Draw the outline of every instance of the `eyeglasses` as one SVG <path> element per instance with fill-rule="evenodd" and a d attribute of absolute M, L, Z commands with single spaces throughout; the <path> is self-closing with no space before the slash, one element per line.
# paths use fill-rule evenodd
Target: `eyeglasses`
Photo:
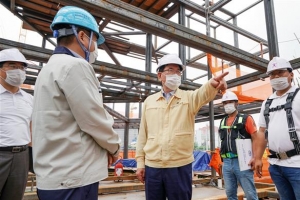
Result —
<path fill-rule="evenodd" d="M 6 66 L 8 66 L 8 68 L 15 69 L 19 69 L 24 71 L 28 68 L 23 65 L 20 65 L 8 63 Z"/>
<path fill-rule="evenodd" d="M 287 69 L 282 69 L 284 70 L 276 70 L 272 72 L 269 73 L 269 77 L 273 78 L 277 75 L 280 77 L 284 75 L 284 73 L 288 71 Z"/>
<path fill-rule="evenodd" d="M 167 72 L 167 74 L 172 74 L 170 75 L 176 74 L 180 76 L 182 75 L 182 72 L 179 70 L 169 69 L 167 69 L 162 72 Z"/>

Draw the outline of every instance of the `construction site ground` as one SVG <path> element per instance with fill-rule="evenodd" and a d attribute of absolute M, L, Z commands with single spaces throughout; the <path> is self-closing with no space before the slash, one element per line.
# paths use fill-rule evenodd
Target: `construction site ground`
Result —
<path fill-rule="evenodd" d="M 224 189 L 220 189 L 215 186 L 206 185 L 200 184 L 196 185 L 193 185 L 193 189 L 192 198 L 194 200 L 206 199 L 210 199 L 211 197 L 221 195 L 225 195 L 225 191 Z M 107 194 L 99 195 L 99 196 L 98 200 L 145 200 L 145 192 L 143 191 L 132 191 L 128 192 L 121 192 L 113 194 Z M 125 183 L 113 183 L 116 184 L 127 184 Z M 241 188 L 239 188 L 238 191 L 241 192 Z M 109 183 L 102 183 L 105 184 L 111 184 Z"/>
<path fill-rule="evenodd" d="M 144 184 L 140 183 L 137 179 L 136 175 L 131 173 L 126 174 L 121 177 L 114 176 L 111 172 L 110 176 L 104 180 L 100 182 L 98 192 L 99 196 L 98 200 L 145 200 L 145 189 Z M 192 186 L 193 190 L 192 197 L 193 200 L 227 200 L 224 187 L 224 184 L 218 186 L 217 183 L 221 182 L 216 179 L 212 179 L 209 172 L 201 172 L 195 174 L 193 178 L 193 182 Z M 256 186 L 259 198 L 264 199 L 269 199 L 269 200 L 278 198 L 278 194 L 275 190 L 274 185 L 269 183 L 260 183 L 256 182 Z M 38 200 L 36 193 L 36 180 L 34 174 L 29 174 L 26 192 L 23 200 Z M 243 191 L 239 186 L 238 191 L 238 200 L 244 200 L 244 195 Z"/>

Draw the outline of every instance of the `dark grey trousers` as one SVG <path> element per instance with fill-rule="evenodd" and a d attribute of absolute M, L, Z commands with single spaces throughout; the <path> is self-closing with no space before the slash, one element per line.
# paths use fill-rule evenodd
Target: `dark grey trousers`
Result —
<path fill-rule="evenodd" d="M 25 150 L 25 151 L 17 153 L 13 153 L 8 151 L 0 151 L 0 200 L 22 200 L 26 186 L 28 176 L 29 160 L 29 156 L 28 149 Z"/>

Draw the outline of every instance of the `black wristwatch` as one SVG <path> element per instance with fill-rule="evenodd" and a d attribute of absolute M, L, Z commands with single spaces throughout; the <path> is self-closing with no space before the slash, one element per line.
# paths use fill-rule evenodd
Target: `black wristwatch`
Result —
<path fill-rule="evenodd" d="M 119 152 L 120 149 L 120 145 L 118 143 L 118 149 L 113 153 L 109 153 L 113 156 L 116 156 Z"/>

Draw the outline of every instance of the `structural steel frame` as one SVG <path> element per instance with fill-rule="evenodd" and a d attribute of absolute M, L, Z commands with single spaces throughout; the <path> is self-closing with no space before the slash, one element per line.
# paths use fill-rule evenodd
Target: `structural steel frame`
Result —
<path fill-rule="evenodd" d="M 160 90 L 156 74 L 151 73 L 152 69 L 152 63 L 167 53 L 160 50 L 174 41 L 179 44 L 179 55 L 183 62 L 188 66 L 206 71 L 210 77 L 209 69 L 206 64 L 199 63 L 198 60 L 206 57 L 207 52 L 217 57 L 231 62 L 231 66 L 235 65 L 238 69 L 241 64 L 258 71 L 227 81 L 230 88 L 266 78 L 265 72 L 268 60 L 260 57 L 261 53 L 269 53 L 269 57 L 279 56 L 275 16 L 273 0 L 259 0 L 236 14 L 222 8 L 232 0 L 221 0 L 214 4 L 207 0 L 202 6 L 188 0 L 169 0 L 166 5 L 167 11 L 160 10 L 161 15 L 148 12 L 141 8 L 146 1 L 141 2 L 138 6 L 130 5 L 134 0 L 127 3 L 120 0 L 45 0 L 38 2 L 50 7 L 49 14 L 54 15 L 57 10 L 54 5 L 72 5 L 84 8 L 101 21 L 100 31 L 106 28 L 115 32 L 103 32 L 107 42 L 100 47 L 111 57 L 115 64 L 97 61 L 93 65 L 101 83 L 105 103 L 126 103 L 125 116 L 115 111 L 111 107 L 105 106 L 109 113 L 116 118 L 114 127 L 124 129 L 125 134 L 124 145 L 124 156 L 127 157 L 129 128 L 137 129 L 139 125 L 139 119 L 133 119 L 129 117 L 130 102 L 136 102 L 141 103 L 147 96 Z M 36 5 L 37 0 L 22 1 L 18 0 L 11 1 L 7 0 L 1 0 L 1 4 L 11 11 L 29 27 L 40 34 L 43 38 L 42 47 L 38 47 L 11 41 L 0 38 L 0 50 L 13 47 L 19 48 L 26 58 L 41 63 L 40 66 L 30 65 L 28 66 L 37 72 L 28 71 L 26 83 L 34 85 L 39 71 L 42 67 L 42 63 L 46 63 L 53 51 L 44 48 L 46 40 L 55 46 L 47 31 L 40 25 L 51 22 L 49 15 L 41 14 L 37 15 L 37 9 L 41 9 L 41 5 Z M 237 26 L 237 16 L 262 2 L 264 3 L 268 41 Z M 224 117 L 222 105 L 215 105 L 210 107 L 205 105 L 197 114 L 195 122 L 209 121 L 212 126 L 214 120 Z M 234 31 L 234 46 L 210 37 L 209 28 L 217 29 L 220 25 Z M 252 54 L 239 49 L 237 33 L 265 46 L 262 52 Z M 146 67 L 138 70 L 123 66 L 113 53 L 118 53 L 145 60 Z M 207 75 L 200 76 L 192 80 L 187 78 L 184 72 L 183 77 L 183 84 L 179 87 L 185 90 L 193 90 L 202 86 L 192 81 Z M 127 42 L 125 35 L 146 35 L 146 47 Z M 240 105 L 239 109 L 249 114 L 258 113 L 262 102 L 255 102 L 250 104 Z M 204 35 L 188 27 L 190 18 L 206 25 L 207 31 Z M 168 41 L 159 47 L 153 45 L 152 36 L 166 38 Z M 300 68 L 300 57 L 290 61 L 294 69 Z M 190 48 L 202 51 L 199 55 L 190 58 Z M 213 14 L 218 11 L 225 13 L 229 18 L 225 20 Z M 128 30 L 129 31 L 120 31 L 110 27 L 110 23 Z M 178 12 L 178 24 L 168 19 Z M 154 0 L 152 4 L 147 10 L 152 9 L 160 0 Z M 195 14 L 204 17 L 205 22 L 193 17 Z M 32 6 L 34 10 L 27 9 L 23 10 L 19 6 Z M 34 17 L 36 20 L 28 20 L 27 16 Z M 214 22 L 218 26 L 211 26 L 210 21 Z M 187 15 L 186 10 L 192 13 Z M 213 142 L 210 147 L 215 147 Z M 218 94 L 216 99 L 221 98 Z M 141 113 L 141 104 L 140 109 L 139 116 Z M 228 22 L 232 19 L 233 23 Z M 26 90 L 31 93 L 34 91 Z"/>

